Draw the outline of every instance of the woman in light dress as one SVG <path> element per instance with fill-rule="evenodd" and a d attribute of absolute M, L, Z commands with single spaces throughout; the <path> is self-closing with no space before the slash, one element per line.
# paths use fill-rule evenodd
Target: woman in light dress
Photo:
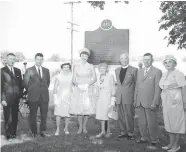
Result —
<path fill-rule="evenodd" d="M 159 83 L 159 85 L 162 90 L 161 99 L 162 97 L 163 115 L 165 128 L 166 130 L 169 134 L 170 140 L 170 144 L 162 148 L 169 151 L 170 152 L 175 152 L 180 150 L 179 142 L 180 136 L 180 135 L 185 133 L 185 120 L 184 111 L 186 111 L 186 82 L 184 74 L 176 69 L 175 68 L 177 64 L 177 61 L 175 57 L 171 55 L 167 55 L 164 60 L 163 63 L 167 71 L 163 74 L 161 79 Z"/>
<path fill-rule="evenodd" d="M 79 64 L 75 65 L 73 71 L 73 84 L 74 84 L 72 96 L 70 106 L 69 113 L 78 116 L 79 128 L 77 134 L 79 134 L 83 132 L 85 134 L 87 133 L 86 124 L 87 126 L 88 116 L 94 114 L 95 114 L 95 110 L 96 94 L 95 94 L 93 85 L 96 81 L 96 77 L 95 70 L 93 65 L 88 63 L 87 61 L 89 56 L 90 56 L 90 52 L 87 48 L 83 48 L 85 49 L 80 50 L 80 56 L 81 60 Z"/>
<path fill-rule="evenodd" d="M 110 137 L 111 134 L 110 129 L 109 117 L 108 116 L 109 108 L 114 105 L 116 100 L 115 95 L 115 90 L 116 92 L 114 79 L 113 75 L 109 74 L 108 71 L 108 65 L 105 63 L 101 63 L 99 66 L 99 70 L 100 74 L 99 78 L 97 82 L 98 86 L 98 98 L 96 106 L 96 119 L 100 120 L 101 122 L 101 133 L 100 133 L 95 137 L 99 138 L 105 135 L 107 136 L 105 137 Z M 105 130 L 105 123 L 107 120 L 107 133 Z"/>
<path fill-rule="evenodd" d="M 60 72 L 57 76 L 55 80 L 53 94 L 54 92 L 54 101 L 55 107 L 54 114 L 56 117 L 56 124 L 57 128 L 55 134 L 55 135 L 59 135 L 60 129 L 60 125 L 61 117 L 65 117 L 65 126 L 64 130 L 65 134 L 69 134 L 68 127 L 70 115 L 69 112 L 69 105 L 71 96 L 72 88 L 72 80 L 71 67 L 70 63 L 66 62 L 62 64 L 61 67 L 62 70 Z"/>

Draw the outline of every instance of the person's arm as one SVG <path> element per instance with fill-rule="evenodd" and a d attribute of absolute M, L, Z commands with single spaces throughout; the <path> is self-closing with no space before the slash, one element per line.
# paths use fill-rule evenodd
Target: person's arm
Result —
<path fill-rule="evenodd" d="M 6 101 L 6 99 L 5 92 L 3 91 L 5 91 L 4 88 L 5 79 L 4 76 L 2 69 L 1 72 L 1 101 L 4 101 L 2 100 Z"/>
<path fill-rule="evenodd" d="M 158 105 L 159 107 L 160 102 L 161 88 L 159 87 L 159 83 L 162 76 L 162 72 L 159 70 L 158 70 L 155 76 L 155 80 L 154 84 L 155 82 L 154 86 L 155 84 L 155 89 L 154 98 L 152 103 L 151 108 L 157 108 Z"/>
<path fill-rule="evenodd" d="M 180 87 L 181 88 L 183 103 L 184 109 L 186 112 L 186 80 L 184 74 L 182 72 L 178 72 L 176 75 L 176 82 L 179 88 Z"/>
<path fill-rule="evenodd" d="M 115 97 L 116 93 L 116 89 L 115 82 L 113 75 L 111 75 L 111 96 L 114 97 Z"/>
<path fill-rule="evenodd" d="M 24 91 L 23 81 L 22 76 L 20 68 L 18 71 L 19 71 L 20 82 L 19 86 L 20 84 L 20 98 L 23 98 L 24 94 L 23 89 Z"/>
<path fill-rule="evenodd" d="M 139 74 L 139 70 L 137 70 L 136 81 L 135 85 L 134 98 L 134 106 L 135 108 L 137 103 L 137 99 L 138 87 L 138 80 Z"/>
<path fill-rule="evenodd" d="M 184 110 L 186 113 L 186 85 L 181 88 L 182 90 L 182 96 L 183 100 Z"/>
<path fill-rule="evenodd" d="M 78 84 L 76 80 L 76 65 L 75 67 L 74 65 L 73 70 L 72 83 L 77 86 Z"/>
<path fill-rule="evenodd" d="M 26 89 L 27 90 L 28 90 L 30 78 L 31 75 L 30 74 L 29 68 L 28 70 L 26 70 L 23 80 L 23 85 Z"/>
<path fill-rule="evenodd" d="M 50 73 L 49 69 L 47 69 L 48 73 L 47 78 L 47 84 L 49 88 L 50 85 Z"/>
<path fill-rule="evenodd" d="M 93 75 L 92 79 L 89 83 L 88 85 L 93 85 L 97 80 L 95 69 L 93 65 L 92 64 L 92 69 Z"/>
<path fill-rule="evenodd" d="M 53 94 L 57 94 L 57 90 L 59 83 L 58 79 L 56 78 L 55 77 L 54 85 Z"/>

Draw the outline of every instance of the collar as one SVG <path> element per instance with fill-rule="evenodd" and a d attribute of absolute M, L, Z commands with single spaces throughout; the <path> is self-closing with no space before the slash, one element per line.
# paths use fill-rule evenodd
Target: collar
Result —
<path fill-rule="evenodd" d="M 143 68 L 148 71 L 149 71 L 152 66 L 151 66 L 147 68 L 145 67 Z"/>
<path fill-rule="evenodd" d="M 120 67 L 125 69 L 129 67 L 129 65 L 125 66 L 122 66 Z"/>
<path fill-rule="evenodd" d="M 14 71 L 14 69 L 13 65 L 11 68 L 8 64 L 7 67 L 11 70 L 12 67 L 13 69 Z"/>
<path fill-rule="evenodd" d="M 41 71 L 42 67 L 43 66 L 38 67 L 38 66 L 35 65 L 36 69 L 38 70 L 39 67 L 40 69 Z"/>

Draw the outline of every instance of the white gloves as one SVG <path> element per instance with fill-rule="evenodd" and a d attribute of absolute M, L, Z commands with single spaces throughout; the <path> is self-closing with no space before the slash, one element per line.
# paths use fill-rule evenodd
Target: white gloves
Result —
<path fill-rule="evenodd" d="M 54 104 L 57 105 L 58 103 L 57 94 L 54 94 Z"/>
<path fill-rule="evenodd" d="M 88 84 L 79 84 L 78 87 L 79 89 L 84 91 L 88 88 Z"/>
<path fill-rule="evenodd" d="M 111 97 L 111 102 L 109 106 L 110 107 L 115 106 L 116 98 L 117 97 Z"/>

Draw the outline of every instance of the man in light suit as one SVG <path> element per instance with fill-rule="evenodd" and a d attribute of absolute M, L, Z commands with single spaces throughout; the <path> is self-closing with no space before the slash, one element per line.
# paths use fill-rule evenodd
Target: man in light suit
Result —
<path fill-rule="evenodd" d="M 137 68 L 133 67 L 129 65 L 129 55 L 126 53 L 124 53 L 120 55 L 120 57 L 121 67 L 117 68 L 115 71 L 117 82 L 116 98 L 116 102 L 118 109 L 119 119 L 120 135 L 117 137 L 122 138 L 127 138 L 131 140 L 133 139 L 134 129 L 134 98 L 135 88 L 137 76 Z"/>
<path fill-rule="evenodd" d="M 153 60 L 153 55 L 149 53 L 145 53 L 143 57 L 144 66 L 146 66 L 144 68 L 138 71 L 137 81 L 136 86 L 134 99 L 134 103 L 135 107 L 139 108 L 139 130 L 140 128 L 141 139 L 136 142 L 141 143 L 149 142 L 148 141 L 148 135 L 147 133 L 148 131 L 151 139 L 151 143 L 152 145 L 156 145 L 158 141 L 158 135 L 157 116 L 157 110 L 160 103 L 160 96 L 161 90 L 159 86 L 159 82 L 162 75 L 162 72 L 158 69 L 152 66 Z"/>
<path fill-rule="evenodd" d="M 24 85 L 26 89 L 28 92 L 28 103 L 30 111 L 29 121 L 31 130 L 32 131 L 32 135 L 34 138 L 37 134 L 37 113 L 38 107 L 40 107 L 41 119 L 40 130 L 40 134 L 42 137 L 49 136 L 44 132 L 46 129 L 46 125 L 48 108 L 49 98 L 49 93 L 48 88 L 50 84 L 50 74 L 48 69 L 43 67 L 42 68 L 43 58 L 43 54 L 39 53 L 38 52 L 35 56 L 35 65 L 32 67 L 27 69 L 23 79 Z"/>

